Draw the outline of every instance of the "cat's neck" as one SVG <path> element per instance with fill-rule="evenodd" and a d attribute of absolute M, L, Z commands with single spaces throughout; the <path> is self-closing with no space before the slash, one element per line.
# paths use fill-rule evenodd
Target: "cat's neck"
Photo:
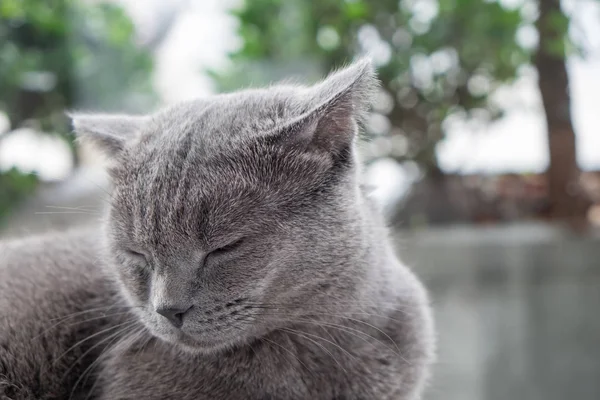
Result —
<path fill-rule="evenodd" d="M 389 308 L 389 305 L 395 301 L 402 290 L 402 283 L 406 270 L 396 255 L 385 222 L 378 204 L 368 195 L 364 189 L 358 188 L 354 212 L 350 212 L 355 216 L 354 223 L 354 233 L 357 244 L 354 248 L 353 260 L 357 265 L 353 266 L 353 270 L 361 271 L 364 276 L 361 286 L 357 289 L 349 303 L 347 309 L 348 313 L 358 312 L 364 316 L 367 309 L 379 313 Z"/>

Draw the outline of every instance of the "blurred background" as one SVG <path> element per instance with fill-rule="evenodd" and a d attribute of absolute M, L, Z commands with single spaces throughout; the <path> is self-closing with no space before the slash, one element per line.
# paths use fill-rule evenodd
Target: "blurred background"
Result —
<path fill-rule="evenodd" d="M 0 237 L 10 237 L 98 222 L 109 188 L 101 157 L 88 149 L 75 147 L 64 110 L 144 113 L 166 104 L 244 87 L 264 85 L 285 78 L 309 83 L 358 57 L 371 55 L 382 83 L 360 148 L 367 164 L 366 177 L 386 213 L 401 255 L 430 288 L 439 330 L 440 360 L 426 400 L 600 399 L 600 233 L 600 0 L 236 0 L 117 0 L 0 0 Z"/>

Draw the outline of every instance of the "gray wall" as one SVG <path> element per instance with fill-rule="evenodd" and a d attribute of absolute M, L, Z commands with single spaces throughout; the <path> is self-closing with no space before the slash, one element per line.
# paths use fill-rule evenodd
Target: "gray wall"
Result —
<path fill-rule="evenodd" d="M 598 235 L 575 237 L 560 229 L 542 225 L 527 224 L 489 228 L 450 228 L 398 234 L 398 251 L 424 280 L 431 291 L 439 333 L 439 361 L 427 400 L 495 400 L 521 399 L 530 400 L 600 400 L 600 248 Z"/>

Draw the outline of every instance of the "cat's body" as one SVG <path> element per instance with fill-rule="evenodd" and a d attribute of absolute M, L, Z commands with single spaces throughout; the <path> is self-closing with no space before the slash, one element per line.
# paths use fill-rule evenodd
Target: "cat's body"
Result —
<path fill-rule="evenodd" d="M 361 117 L 374 82 L 369 64 L 363 63 L 338 73 L 312 89 L 285 87 L 234 94 L 185 104 L 150 117 L 76 117 L 75 129 L 112 153 L 114 162 L 111 172 L 115 183 L 101 251 L 93 233 L 53 237 L 42 242 L 20 244 L 8 250 L 8 262 L 0 260 L 0 276 L 6 280 L 7 291 L 0 292 L 0 306 L 19 309 L 0 321 L 0 351 L 13 358 L 0 362 L 0 390 L 12 384 L 18 387 L 42 385 L 50 390 L 73 390 L 73 380 L 66 380 L 62 388 L 50 379 L 71 366 L 49 360 L 76 345 L 92 332 L 98 335 L 86 342 L 91 355 L 103 354 L 94 365 L 86 358 L 73 368 L 76 378 L 93 371 L 90 381 L 76 382 L 79 389 L 101 399 L 387 399 L 410 400 L 419 398 L 433 355 L 432 327 L 426 296 L 418 280 L 396 259 L 378 212 L 360 187 L 359 169 L 353 153 L 356 123 Z M 31 334 L 17 333 L 21 326 L 34 333 L 52 326 L 52 319 L 94 307 L 113 307 L 91 321 L 79 320 L 84 329 L 58 333 L 62 340 L 42 342 L 47 346 L 27 349 Z M 35 369 L 36 353 L 47 354 L 44 362 L 57 366 L 57 371 Z M 48 274 L 32 275 L 43 257 Z M 36 301 L 19 301 L 20 292 Z M 35 381 L 40 372 L 48 382 Z M 123 337 L 110 334 L 124 329 Z M 64 282 L 52 276 L 69 276 Z"/>
<path fill-rule="evenodd" d="M 125 305 L 114 293 L 111 280 L 98 258 L 97 233 L 76 231 L 11 242 L 0 246 L 0 306 L 2 311 L 0 361 L 0 399 L 67 399 L 75 385 L 74 398 L 84 398 L 95 382 L 94 398 L 111 399 L 321 399 L 403 399 L 404 390 L 411 392 L 420 388 L 422 362 L 429 357 L 430 337 L 421 334 L 430 322 L 426 320 L 419 322 L 419 310 L 425 300 L 420 288 L 404 268 L 396 265 L 380 278 L 381 299 L 342 319 L 329 315 L 300 318 L 285 329 L 256 340 L 245 347 L 210 355 L 192 355 L 173 349 L 171 345 L 145 335 L 124 343 L 105 353 L 96 367 L 88 372 L 90 376 L 77 382 L 85 370 L 107 347 L 101 341 L 109 338 L 110 331 L 70 349 L 86 337 L 122 323 L 123 315 L 111 317 Z M 233 311 L 244 309 L 241 303 L 229 308 Z M 91 348 L 86 357 L 74 363 Z"/>
<path fill-rule="evenodd" d="M 101 352 L 101 346 L 93 347 L 103 339 L 102 335 L 77 345 L 79 341 L 110 327 L 113 322 L 102 317 L 109 305 L 114 303 L 116 290 L 105 277 L 98 260 L 99 236 L 90 232 L 74 232 L 67 234 L 54 234 L 0 243 L 0 399 L 57 399 L 68 398 L 75 383 L 84 370 Z"/>

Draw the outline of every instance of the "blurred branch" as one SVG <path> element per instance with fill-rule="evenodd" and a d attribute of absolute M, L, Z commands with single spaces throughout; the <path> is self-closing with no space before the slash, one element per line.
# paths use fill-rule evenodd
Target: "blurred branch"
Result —
<path fill-rule="evenodd" d="M 563 14 L 559 0 L 539 0 L 539 15 L 536 25 L 541 39 L 534 60 L 535 65 L 538 71 L 538 83 L 544 108 L 548 132 L 548 140 L 550 159 L 548 172 L 550 212 L 556 218 L 585 221 L 588 209 L 591 204 L 579 182 L 580 172 L 576 157 L 576 144 L 574 130 L 571 119 L 571 103 L 569 89 L 569 79 L 565 63 L 566 49 L 565 44 L 569 26 L 567 17 Z"/>

